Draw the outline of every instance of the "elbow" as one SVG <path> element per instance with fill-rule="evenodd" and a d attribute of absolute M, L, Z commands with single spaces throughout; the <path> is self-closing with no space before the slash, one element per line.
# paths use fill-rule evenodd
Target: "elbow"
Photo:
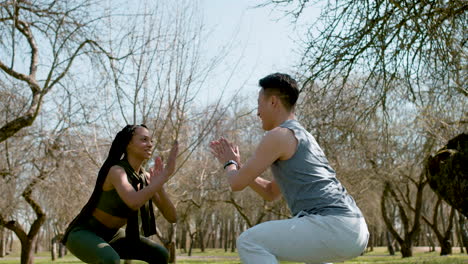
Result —
<path fill-rule="evenodd" d="M 275 192 L 270 188 L 268 192 L 268 195 L 266 195 L 265 200 L 270 201 L 268 202 L 272 202 L 275 201 L 279 199 L 281 195 L 279 192 Z"/>
<path fill-rule="evenodd" d="M 123 202 L 132 210 L 135 211 L 139 210 L 142 205 L 142 204 L 137 202 L 136 199 L 130 199 L 126 201 Z"/>
<path fill-rule="evenodd" d="M 135 203 L 131 203 L 129 204 L 126 205 L 132 210 L 135 211 L 139 210 L 141 206 Z"/>
<path fill-rule="evenodd" d="M 174 215 L 167 218 L 166 218 L 169 223 L 173 224 L 177 222 L 177 216 L 175 213 Z"/>

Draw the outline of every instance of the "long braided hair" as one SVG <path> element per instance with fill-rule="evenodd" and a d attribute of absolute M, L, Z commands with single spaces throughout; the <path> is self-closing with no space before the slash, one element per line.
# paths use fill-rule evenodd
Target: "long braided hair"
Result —
<path fill-rule="evenodd" d="M 86 204 L 80 212 L 68 226 L 61 242 L 65 244 L 69 233 L 73 227 L 85 220 L 91 215 L 93 211 L 96 207 L 100 197 L 102 193 L 102 187 L 111 167 L 117 164 L 121 159 L 127 155 L 126 149 L 133 136 L 135 131 L 139 127 L 148 128 L 143 124 L 140 125 L 126 125 L 122 130 L 118 132 L 113 141 L 110 148 L 109 153 L 106 159 L 100 169 L 98 175 L 95 186 L 90 198 Z"/>

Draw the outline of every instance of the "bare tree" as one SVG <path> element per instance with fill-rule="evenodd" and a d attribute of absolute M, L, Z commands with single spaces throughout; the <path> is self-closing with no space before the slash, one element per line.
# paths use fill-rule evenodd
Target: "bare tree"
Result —
<path fill-rule="evenodd" d="M 442 199 L 439 196 L 433 210 L 432 219 L 426 215 L 422 214 L 422 218 L 427 225 L 431 227 L 431 228 L 435 234 L 441 248 L 441 252 L 440 255 L 447 255 L 452 253 L 452 247 L 453 245 L 451 241 L 452 230 L 454 222 L 455 210 L 452 206 L 449 210 L 450 210 L 449 216 L 446 216 L 443 211 L 443 206 L 441 206 Z M 439 230 L 439 220 L 442 220 L 442 230 Z"/>
<path fill-rule="evenodd" d="M 344 86 L 350 76 L 361 75 L 367 76 L 368 85 L 362 87 L 361 96 L 373 89 L 379 96 L 376 102 L 385 108 L 389 97 L 389 92 L 403 87 L 402 93 L 411 101 L 421 101 L 420 95 L 426 92 L 466 97 L 468 93 L 465 85 L 467 76 L 466 71 L 466 23 L 468 6 L 465 1 L 434 1 L 430 2 L 385 0 L 381 1 L 313 1 L 291 0 L 266 0 L 262 6 L 272 5 L 283 10 L 297 19 L 301 16 L 305 9 L 321 4 L 321 16 L 310 27 L 309 35 L 304 44 L 304 53 L 301 65 L 305 68 L 304 77 L 307 81 L 325 81 L 324 88 L 339 81 Z M 314 33 L 317 28 L 318 34 Z"/>
<path fill-rule="evenodd" d="M 0 125 L 0 143 L 17 133 L 21 129 L 31 125 L 39 114 L 45 95 L 61 82 L 72 67 L 77 58 L 99 47 L 93 30 L 101 18 L 92 12 L 95 7 L 93 1 L 87 0 L 71 3 L 67 1 L 45 1 L 8 1 L 0 4 L 0 22 L 2 26 L 0 32 L 1 37 L 0 44 L 2 51 L 0 55 L 0 73 L 5 78 L 8 89 L 27 99 L 20 112 L 14 116 L 9 116 L 7 120 Z"/>
<path fill-rule="evenodd" d="M 21 242 L 21 263 L 29 264 L 33 262 L 34 250 L 40 229 L 46 219 L 46 214 L 42 205 L 38 202 L 37 197 L 34 192 L 41 183 L 55 171 L 57 165 L 56 161 L 51 155 L 51 148 L 43 141 L 35 141 L 29 145 L 30 148 L 26 150 L 13 149 L 8 151 L 18 151 L 17 157 L 21 158 L 17 162 L 21 164 L 17 174 L 12 175 L 13 179 L 7 179 L 11 182 L 6 187 L 13 182 L 20 191 L 20 196 L 33 212 L 34 216 L 28 216 L 28 209 L 24 209 L 23 217 L 14 210 L 20 210 L 21 200 L 13 197 L 9 197 L 5 212 L 13 212 L 6 215 L 0 213 L 0 225 L 5 227 L 13 231 Z M 22 158 L 19 154 L 28 151 L 32 151 L 31 147 L 38 152 L 35 157 Z M 31 138 L 25 138 L 21 141 L 31 140 Z M 20 141 L 15 142 L 20 144 Z M 5 193 L 9 193 L 7 190 Z"/>

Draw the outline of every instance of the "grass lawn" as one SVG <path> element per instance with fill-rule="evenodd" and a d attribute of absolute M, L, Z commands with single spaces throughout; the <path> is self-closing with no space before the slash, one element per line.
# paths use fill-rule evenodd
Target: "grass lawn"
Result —
<path fill-rule="evenodd" d="M 460 254 L 458 248 L 454 249 L 455 253 L 449 256 L 439 256 L 439 252 L 427 252 L 426 249 L 415 248 L 413 252 L 414 256 L 410 258 L 401 258 L 401 255 L 389 256 L 385 248 L 375 248 L 374 252 L 369 252 L 355 259 L 344 262 L 346 264 L 426 264 L 468 264 L 468 254 Z M 205 263 L 228 264 L 238 264 L 240 263 L 237 252 L 233 253 L 229 252 L 225 253 L 223 249 L 209 249 L 203 253 L 195 249 L 191 257 L 184 253 L 178 253 L 177 258 L 177 264 L 198 264 Z M 50 252 L 41 252 L 36 255 L 34 263 L 37 264 L 51 263 L 60 264 L 78 264 L 83 263 L 70 254 L 65 257 L 65 258 L 52 262 L 50 256 Z M 0 258 L 0 264 L 15 264 L 19 263 L 19 253 Z M 281 262 L 281 264 L 297 264 L 297 262 Z M 140 261 L 133 261 L 133 263 L 138 264 L 145 263 Z"/>

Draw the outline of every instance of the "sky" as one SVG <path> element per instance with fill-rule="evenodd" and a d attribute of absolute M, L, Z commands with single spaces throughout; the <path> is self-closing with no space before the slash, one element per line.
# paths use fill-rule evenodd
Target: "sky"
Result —
<path fill-rule="evenodd" d="M 302 49 L 298 41 L 305 35 L 305 30 L 301 30 L 299 26 L 292 23 L 292 19 L 279 10 L 275 10 L 273 6 L 259 7 L 255 8 L 254 5 L 263 1 L 233 0 L 200 0 L 200 7 L 205 27 L 210 33 L 205 46 L 207 54 L 218 51 L 220 47 L 229 43 L 233 43 L 230 53 L 225 59 L 212 80 L 210 80 L 209 88 L 200 93 L 199 99 L 203 105 L 221 94 L 221 90 L 225 86 L 227 95 L 231 95 L 241 89 L 241 94 L 246 96 L 249 104 L 256 104 L 259 79 L 273 72 L 293 73 L 294 67 L 299 61 Z M 304 14 L 304 20 L 310 21 L 319 15 L 319 10 L 310 8 Z M 225 85 L 226 81 L 232 72 L 234 77 Z"/>

